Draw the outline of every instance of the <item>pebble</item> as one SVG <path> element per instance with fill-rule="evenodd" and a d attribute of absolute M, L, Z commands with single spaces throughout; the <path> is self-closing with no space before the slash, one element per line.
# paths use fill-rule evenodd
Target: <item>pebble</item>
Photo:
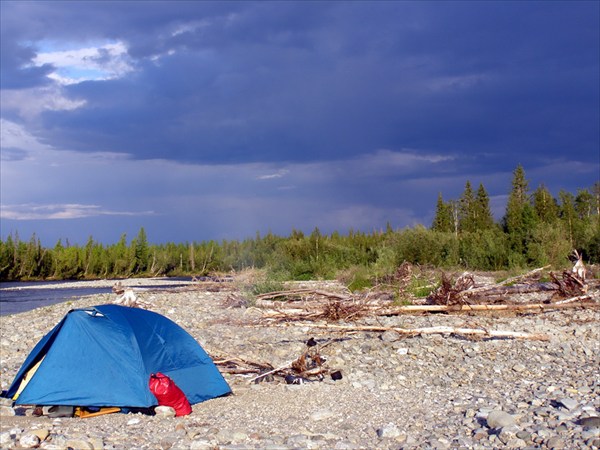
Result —
<path fill-rule="evenodd" d="M 579 424 L 585 429 L 600 429 L 600 417 L 586 417 L 579 420 Z"/>
<path fill-rule="evenodd" d="M 571 398 L 563 398 L 558 400 L 558 402 L 568 410 L 572 410 L 578 407 L 578 402 L 575 400 Z"/>
<path fill-rule="evenodd" d="M 160 405 L 162 406 L 156 406 L 154 410 L 157 417 L 167 418 L 171 418 L 176 416 L 176 412 L 174 408 L 168 406 L 164 406 Z"/>
<path fill-rule="evenodd" d="M 0 416 L 13 416 L 15 415 L 15 411 L 12 407 L 2 405 L 4 406 L 0 406 Z"/>
<path fill-rule="evenodd" d="M 36 435 L 31 433 L 29 433 L 22 435 L 19 439 L 19 445 L 24 448 L 34 448 L 39 446 L 40 442 L 40 438 Z"/>
<path fill-rule="evenodd" d="M 489 428 L 494 429 L 501 429 L 515 424 L 515 418 L 511 415 L 501 410 L 493 410 L 488 414 L 487 419 L 487 424 Z"/>
<path fill-rule="evenodd" d="M 383 438 L 395 438 L 400 436 L 400 430 L 396 424 L 391 423 L 385 425 L 377 430 L 377 433 L 378 437 Z"/>
<path fill-rule="evenodd" d="M 310 415 L 310 419 L 313 421 L 320 421 L 328 419 L 334 416 L 334 414 L 331 410 L 323 409 L 324 410 L 319 410 L 314 412 Z"/>
<path fill-rule="evenodd" d="M 95 450 L 93 446 L 89 441 L 81 439 L 70 439 L 66 441 L 65 446 L 66 448 L 70 448 L 80 450 Z"/>
<path fill-rule="evenodd" d="M 188 290 L 152 291 L 152 309 L 182 325 L 212 356 L 266 362 L 277 368 L 298 357 L 311 336 L 323 345 L 320 352 L 332 369 L 342 370 L 343 379 L 286 386 L 280 379 L 250 385 L 249 377 L 224 374 L 235 394 L 194 405 L 192 414 L 174 419 L 171 411 L 156 410 L 156 416 L 133 414 L 111 414 L 88 419 L 33 417 L 31 407 L 11 407 L 11 402 L 0 398 L 0 447 L 55 449 L 108 450 L 149 448 L 167 450 L 332 448 L 337 449 L 381 448 L 432 449 L 546 448 L 577 449 L 600 447 L 600 375 L 597 325 L 600 321 L 600 311 L 592 309 L 554 311 L 520 316 L 501 315 L 425 315 L 366 318 L 344 324 L 402 328 L 443 326 L 546 333 L 550 341 L 491 339 L 472 341 L 452 335 L 400 336 L 398 332 L 341 334 L 292 323 L 283 325 L 244 326 L 262 316 L 253 308 L 224 306 L 224 302 L 239 286 L 225 286 L 216 291 Z M 102 294 L 10 316 L 0 316 L 0 388 L 7 389 L 31 348 L 72 308 L 112 302 L 113 294 Z M 332 282 L 325 288 L 309 282 L 296 286 L 323 290 L 344 289 Z"/>
<path fill-rule="evenodd" d="M 546 446 L 550 449 L 556 449 L 556 450 L 565 448 L 565 443 L 558 437 L 552 437 L 546 441 Z"/>
<path fill-rule="evenodd" d="M 401 335 L 396 331 L 392 330 L 388 330 L 384 332 L 383 332 L 381 336 L 381 340 L 385 342 L 395 342 L 401 339 Z"/>

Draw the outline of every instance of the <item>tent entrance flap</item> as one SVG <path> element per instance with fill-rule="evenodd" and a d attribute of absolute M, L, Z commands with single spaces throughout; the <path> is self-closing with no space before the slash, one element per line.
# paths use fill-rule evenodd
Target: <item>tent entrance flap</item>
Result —
<path fill-rule="evenodd" d="M 27 371 L 25 375 L 22 379 L 18 388 L 17 391 L 12 398 L 13 400 L 17 400 L 22 391 L 23 391 L 37 371 L 45 357 L 45 356 L 41 359 L 35 364 L 32 368 Z"/>

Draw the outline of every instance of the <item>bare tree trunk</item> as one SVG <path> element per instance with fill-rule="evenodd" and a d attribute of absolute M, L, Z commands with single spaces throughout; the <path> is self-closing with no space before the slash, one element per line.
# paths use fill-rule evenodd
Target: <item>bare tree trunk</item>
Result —
<path fill-rule="evenodd" d="M 195 261 L 194 248 L 194 244 L 192 243 L 190 243 L 190 257 L 189 255 L 191 270 L 193 274 L 195 271 Z"/>

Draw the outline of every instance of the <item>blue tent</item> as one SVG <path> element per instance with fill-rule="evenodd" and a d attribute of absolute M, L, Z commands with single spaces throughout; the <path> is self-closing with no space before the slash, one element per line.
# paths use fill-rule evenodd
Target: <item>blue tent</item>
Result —
<path fill-rule="evenodd" d="M 90 308 L 71 310 L 34 348 L 20 369 L 6 395 L 11 399 L 18 393 L 24 378 L 29 380 L 16 399 L 16 404 L 137 407 L 144 408 L 158 405 L 157 400 L 149 389 L 149 378 L 152 373 L 160 372 L 171 377 L 192 404 L 230 393 L 230 388 L 211 359 L 194 338 L 176 324 L 162 315 L 146 310 L 115 305 L 101 305 Z"/>

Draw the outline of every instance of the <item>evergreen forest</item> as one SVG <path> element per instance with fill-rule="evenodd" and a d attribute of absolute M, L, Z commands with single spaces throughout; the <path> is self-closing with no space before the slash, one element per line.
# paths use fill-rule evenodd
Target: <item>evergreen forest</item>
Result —
<path fill-rule="evenodd" d="M 263 269 L 276 280 L 333 279 L 350 270 L 372 279 L 388 277 L 405 261 L 418 265 L 443 268 L 488 271 L 520 269 L 550 265 L 557 269 L 569 266 L 567 256 L 576 248 L 588 264 L 600 264 L 600 181 L 591 187 L 579 189 L 576 193 L 561 191 L 556 199 L 543 184 L 532 191 L 522 166 L 518 166 L 514 172 L 504 216 L 500 222 L 495 222 L 490 209 L 488 193 L 481 182 L 476 189 L 468 180 L 460 199 L 445 200 L 439 193 L 432 225 L 394 230 L 389 223 L 385 230 L 367 233 L 354 231 L 324 235 L 316 227 L 309 235 L 295 229 L 286 237 L 269 233 L 241 241 L 214 241 L 156 244 L 149 243 L 144 227 L 129 241 L 124 233 L 116 244 L 104 245 L 90 237 L 84 247 L 59 240 L 53 248 L 44 248 L 35 234 L 26 242 L 17 235 L 10 235 L 0 242 L 0 281 L 49 279 L 64 280 L 158 276 L 198 276 L 239 271 L 250 268 Z"/>

